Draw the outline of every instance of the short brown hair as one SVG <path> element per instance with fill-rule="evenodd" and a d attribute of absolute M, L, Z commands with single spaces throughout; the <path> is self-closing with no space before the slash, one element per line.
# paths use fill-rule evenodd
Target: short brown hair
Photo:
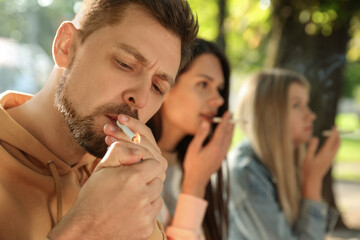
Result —
<path fill-rule="evenodd" d="M 122 14 L 130 5 L 137 5 L 141 7 L 149 13 L 156 19 L 166 28 L 172 32 L 181 39 L 181 61 L 179 71 L 188 62 L 191 56 L 191 49 L 198 32 L 198 21 L 194 16 L 187 1 L 185 0 L 84 0 L 80 10 L 75 19 L 78 21 L 82 33 L 82 42 L 93 32 L 105 26 L 117 24 L 121 20 Z"/>

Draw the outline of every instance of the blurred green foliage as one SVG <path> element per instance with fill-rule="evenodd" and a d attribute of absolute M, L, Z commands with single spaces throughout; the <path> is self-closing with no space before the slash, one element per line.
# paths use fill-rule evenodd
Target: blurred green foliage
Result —
<path fill-rule="evenodd" d="M 360 158 L 359 149 L 360 139 L 355 139 L 344 137 L 341 140 L 341 146 L 336 156 L 335 161 L 337 163 L 360 163 Z M 360 175 L 360 173 L 357 174 Z"/>
<path fill-rule="evenodd" d="M 266 48 L 272 28 L 271 16 L 272 4 L 278 4 L 276 0 L 227 0 L 226 5 L 226 17 L 224 23 L 226 46 L 226 53 L 231 62 L 232 68 L 233 89 L 236 90 L 239 86 L 242 78 L 253 72 L 263 68 L 266 55 Z M 0 0 L 0 37 L 10 38 L 22 43 L 38 43 L 51 57 L 51 45 L 57 28 L 62 21 L 72 19 L 78 6 L 81 1 L 73 0 Z M 353 3 L 355 9 L 357 1 L 334 1 L 330 0 L 322 1 L 302 1 L 292 0 L 301 10 L 297 17 L 299 22 L 303 23 L 305 31 L 309 34 L 322 34 L 326 36 L 330 35 L 338 20 L 343 18 L 342 11 L 345 3 Z M 347 97 L 354 97 L 354 87 L 360 83 L 360 17 L 354 13 L 349 32 L 351 39 L 349 43 L 347 56 L 348 62 L 345 72 L 345 82 L 342 94 Z M 190 5 L 198 17 L 200 25 L 199 37 L 214 41 L 218 35 L 219 0 L 189 0 Z M 289 10 L 284 7 L 284 15 Z"/>
<path fill-rule="evenodd" d="M 266 40 L 271 29 L 271 25 L 269 21 L 270 13 L 270 8 L 262 7 L 259 1 L 245 0 L 241 1 L 235 0 L 228 0 L 226 8 L 227 16 L 224 22 L 226 45 L 226 53 L 231 63 L 234 74 L 244 74 L 258 70 L 262 68 L 266 52 Z M 215 41 L 218 33 L 218 9 L 217 1 L 211 0 L 207 1 L 201 0 L 189 0 L 190 5 L 198 17 L 200 26 L 199 37 Z"/>
<path fill-rule="evenodd" d="M 353 131 L 359 129 L 360 129 L 360 123 L 358 115 L 354 113 L 345 113 L 341 114 L 338 114 L 335 120 L 335 122 L 339 129 L 347 131 Z M 360 153 L 359 156 L 360 158 Z"/>
<path fill-rule="evenodd" d="M 49 56 L 51 56 L 51 46 L 56 30 L 62 21 L 66 20 L 70 20 L 75 16 L 74 7 L 77 1 L 73 0 L 68 0 L 64 1 L 58 0 L 18 0 L 14 1 L 10 0 L 0 0 L 0 20 L 1 24 L 0 31 L 0 37 L 4 37 L 9 38 L 21 43 L 37 43 L 42 47 Z M 43 4 L 50 4 L 47 6 Z"/>

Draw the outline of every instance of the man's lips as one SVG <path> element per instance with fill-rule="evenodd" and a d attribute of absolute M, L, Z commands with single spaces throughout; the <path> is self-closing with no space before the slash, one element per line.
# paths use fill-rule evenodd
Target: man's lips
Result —
<path fill-rule="evenodd" d="M 111 115 L 106 115 L 106 117 L 110 120 L 115 124 L 116 124 L 117 118 L 117 116 Z"/>

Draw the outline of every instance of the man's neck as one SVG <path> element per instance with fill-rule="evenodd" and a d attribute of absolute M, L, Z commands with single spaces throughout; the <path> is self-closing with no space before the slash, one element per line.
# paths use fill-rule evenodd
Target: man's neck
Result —
<path fill-rule="evenodd" d="M 54 68 L 49 78 L 47 85 L 33 98 L 25 103 L 16 107 L 12 108 L 7 111 L 13 119 L 17 122 L 38 140 L 57 157 L 66 163 L 71 166 L 77 163 L 85 153 L 85 150 L 78 145 L 73 137 L 64 120 L 54 105 L 55 92 L 57 81 L 61 75 L 62 70 Z"/>

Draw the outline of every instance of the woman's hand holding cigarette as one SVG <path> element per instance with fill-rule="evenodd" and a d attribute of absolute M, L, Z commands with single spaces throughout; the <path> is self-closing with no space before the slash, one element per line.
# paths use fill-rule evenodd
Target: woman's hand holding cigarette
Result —
<path fill-rule="evenodd" d="M 214 134 L 208 144 L 207 143 L 204 147 L 203 144 L 210 131 L 210 123 L 206 121 L 202 122 L 187 150 L 184 161 L 184 178 L 182 186 L 182 192 L 188 194 L 203 198 L 205 194 L 205 188 L 209 181 L 212 174 L 218 171 L 224 159 L 231 144 L 234 127 L 234 124 L 230 122 L 232 115 L 228 112 L 223 116 L 221 121 L 216 128 Z"/>
<path fill-rule="evenodd" d="M 319 142 L 318 138 L 313 138 L 310 142 L 307 150 L 306 157 L 303 164 L 303 174 L 304 178 L 303 191 L 303 197 L 314 200 L 321 201 L 321 196 L 322 182 L 325 175 L 330 168 L 340 145 L 340 139 L 339 134 L 336 128 L 337 127 L 333 127 L 329 136 L 323 145 L 317 153 L 316 152 Z"/>

